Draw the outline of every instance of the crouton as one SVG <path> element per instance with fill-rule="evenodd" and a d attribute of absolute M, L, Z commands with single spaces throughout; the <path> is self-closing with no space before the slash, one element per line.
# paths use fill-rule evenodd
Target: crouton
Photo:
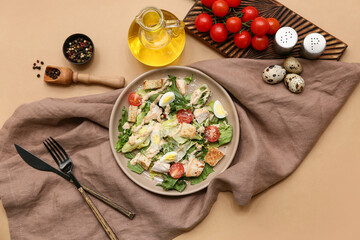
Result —
<path fill-rule="evenodd" d="M 224 153 L 219 150 L 218 148 L 214 147 L 209 150 L 204 159 L 206 163 L 207 163 L 212 166 L 214 166 L 223 158 L 224 154 Z"/>
<path fill-rule="evenodd" d="M 158 79 L 154 80 L 145 80 L 143 84 L 143 88 L 146 90 L 151 89 L 157 89 L 162 87 L 163 83 L 163 79 Z"/>
<path fill-rule="evenodd" d="M 205 166 L 205 162 L 201 161 L 196 158 L 192 158 L 188 164 L 187 167 L 186 173 L 186 177 L 195 177 L 199 176 L 202 172 Z"/>
<path fill-rule="evenodd" d="M 182 95 L 185 95 L 187 89 L 187 85 L 185 80 L 183 79 L 176 79 L 176 86 Z"/>
<path fill-rule="evenodd" d="M 196 127 L 192 125 L 187 123 L 183 123 L 180 131 L 180 136 L 182 137 L 191 139 L 195 137 L 196 133 Z"/>
<path fill-rule="evenodd" d="M 137 118 L 137 108 L 139 107 L 131 105 L 129 106 L 128 115 L 128 121 L 130 122 L 134 122 L 132 123 L 136 122 Z"/>
<path fill-rule="evenodd" d="M 209 118 L 210 114 L 208 110 L 204 108 L 200 108 L 202 109 L 197 109 L 194 111 L 194 115 L 198 123 L 202 123 L 204 121 L 208 118 Z"/>
<path fill-rule="evenodd" d="M 148 170 L 150 165 L 153 162 L 144 155 L 140 154 L 140 155 L 137 159 L 137 163 L 138 163 L 146 170 Z"/>

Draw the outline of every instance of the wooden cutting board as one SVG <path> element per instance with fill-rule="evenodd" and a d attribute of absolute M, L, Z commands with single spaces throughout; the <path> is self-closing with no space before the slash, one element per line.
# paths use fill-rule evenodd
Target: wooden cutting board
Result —
<path fill-rule="evenodd" d="M 332 60 L 339 60 L 342 55 L 347 48 L 347 44 L 307 20 L 275 0 L 242 0 L 240 6 L 235 9 L 238 13 L 246 6 L 255 6 L 259 11 L 259 15 L 266 18 L 271 17 L 277 18 L 280 23 L 281 27 L 286 26 L 294 28 L 298 34 L 298 42 L 290 54 L 291 56 L 300 57 L 300 47 L 303 40 L 309 33 L 316 32 L 322 34 L 325 38 L 327 42 L 327 47 L 319 59 Z M 186 32 L 190 34 L 226 57 L 233 58 L 248 58 L 269 59 L 282 58 L 285 56 L 278 55 L 273 48 L 273 42 L 274 36 L 269 36 L 270 43 L 268 48 L 263 51 L 258 51 L 249 46 L 247 49 L 241 49 L 237 48 L 233 41 L 234 34 L 229 34 L 228 39 L 222 43 L 215 43 L 210 37 L 209 31 L 208 33 L 197 32 L 195 25 L 195 20 L 198 14 L 202 13 L 203 8 L 201 4 L 201 0 L 197 0 L 184 19 Z M 218 22 L 223 22 L 222 18 L 218 18 Z M 214 18 L 212 13 L 206 12 L 208 13 Z"/>

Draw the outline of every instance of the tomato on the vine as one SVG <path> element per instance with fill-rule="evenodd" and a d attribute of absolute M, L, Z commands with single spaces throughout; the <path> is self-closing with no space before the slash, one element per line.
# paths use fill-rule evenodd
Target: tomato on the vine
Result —
<path fill-rule="evenodd" d="M 259 37 L 260 36 L 255 36 L 252 38 L 252 42 L 251 43 L 254 49 L 258 50 L 259 51 L 265 50 L 268 46 L 269 44 L 269 40 L 267 36 L 266 35 Z"/>
<path fill-rule="evenodd" d="M 213 3 L 212 8 L 212 10 L 215 16 L 222 17 L 223 17 L 228 14 L 229 10 L 229 6 L 227 2 L 224 0 L 217 0 Z"/>
<path fill-rule="evenodd" d="M 227 4 L 228 2 L 229 7 L 234 7 L 232 8 L 237 7 L 240 5 L 241 1 L 242 0 L 226 0 Z"/>
<path fill-rule="evenodd" d="M 256 17 L 251 24 L 251 31 L 257 36 L 261 36 L 259 37 L 266 35 L 270 28 L 269 22 L 263 17 Z"/>
<path fill-rule="evenodd" d="M 255 7 L 251 6 L 249 6 L 245 7 L 242 11 L 243 15 L 241 19 L 244 23 L 254 19 L 259 16 L 259 12 L 258 11 Z"/>
<path fill-rule="evenodd" d="M 236 46 L 242 49 L 249 47 L 251 43 L 251 36 L 249 32 L 245 30 L 240 33 L 236 34 L 234 37 L 234 42 Z"/>
<path fill-rule="evenodd" d="M 135 92 L 133 92 L 129 95 L 128 100 L 130 104 L 131 105 L 136 106 L 140 106 L 142 103 L 142 97 L 138 94 Z"/>
<path fill-rule="evenodd" d="M 213 21 L 210 15 L 206 13 L 201 13 L 196 17 L 195 22 L 196 29 L 201 32 L 206 32 L 210 30 L 213 24 Z"/>
<path fill-rule="evenodd" d="M 215 142 L 219 139 L 220 135 L 220 131 L 219 131 L 218 127 L 212 125 L 205 128 L 205 130 L 204 134 L 205 134 L 204 136 L 207 141 L 211 142 Z"/>
<path fill-rule="evenodd" d="M 194 116 L 190 109 L 182 109 L 177 112 L 177 119 L 179 123 L 191 123 L 191 120 L 192 122 Z"/>
<path fill-rule="evenodd" d="M 277 19 L 273 18 L 267 18 L 267 22 L 268 21 L 270 27 L 267 33 L 267 34 L 272 35 L 276 34 L 276 33 L 279 29 L 280 28 L 280 24 Z"/>
<path fill-rule="evenodd" d="M 212 4 L 216 1 L 214 0 L 201 0 L 202 4 L 207 7 L 210 8 L 212 7 Z"/>
<path fill-rule="evenodd" d="M 242 22 L 240 18 L 238 17 L 231 17 L 227 19 L 226 23 L 226 27 L 229 32 L 234 33 L 238 32 L 240 31 L 242 26 Z"/>
<path fill-rule="evenodd" d="M 227 39 L 228 33 L 227 29 L 225 28 L 224 24 L 220 23 L 218 23 L 213 25 L 210 31 L 210 37 L 216 42 L 223 42 Z"/>

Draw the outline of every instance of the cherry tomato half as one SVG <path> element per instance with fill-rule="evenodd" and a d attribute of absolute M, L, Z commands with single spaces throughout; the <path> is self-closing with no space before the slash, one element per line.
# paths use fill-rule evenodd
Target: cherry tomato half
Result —
<path fill-rule="evenodd" d="M 210 142 L 215 142 L 219 139 L 220 135 L 220 131 L 219 131 L 218 127 L 214 126 L 209 126 L 205 128 L 205 139 L 209 141 Z"/>
<path fill-rule="evenodd" d="M 129 95 L 128 100 L 130 104 L 131 105 L 136 106 L 140 106 L 142 103 L 142 97 L 138 94 L 134 92 L 133 92 Z"/>
<path fill-rule="evenodd" d="M 226 0 L 227 4 L 228 2 L 229 7 L 234 7 L 232 8 L 237 7 L 240 5 L 241 1 L 242 0 Z"/>
<path fill-rule="evenodd" d="M 211 8 L 213 4 L 215 1 L 216 0 L 201 0 L 202 4 L 207 7 L 210 8 Z"/>
<path fill-rule="evenodd" d="M 224 24 L 220 23 L 218 23 L 213 25 L 210 31 L 210 37 L 216 42 L 223 42 L 227 39 L 228 33 L 227 29 L 225 28 Z"/>
<path fill-rule="evenodd" d="M 269 22 L 263 17 L 256 17 L 251 24 L 251 31 L 257 36 L 264 36 L 269 31 L 270 27 Z"/>
<path fill-rule="evenodd" d="M 184 168 L 182 164 L 180 163 L 175 163 L 170 167 L 169 172 L 172 178 L 177 179 L 183 176 L 184 172 Z"/>
<path fill-rule="evenodd" d="M 194 116 L 190 109 L 182 109 L 177 112 L 177 118 L 179 123 L 191 123 L 191 120 L 192 122 Z"/>
<path fill-rule="evenodd" d="M 202 32 L 206 32 L 210 30 L 213 24 L 213 21 L 210 15 L 206 13 L 202 13 L 198 15 L 195 20 L 195 25 L 198 31 Z"/>
<path fill-rule="evenodd" d="M 251 43 L 251 36 L 249 32 L 245 30 L 240 33 L 236 34 L 234 37 L 234 42 L 236 46 L 242 49 L 249 47 Z"/>
<path fill-rule="evenodd" d="M 259 36 L 254 36 L 252 39 L 252 44 L 253 48 L 259 51 L 265 50 L 268 46 L 269 44 L 269 40 L 267 36 L 265 34 L 264 36 L 258 37 Z"/>
<path fill-rule="evenodd" d="M 240 31 L 242 26 L 242 22 L 240 18 L 238 17 L 231 17 L 227 19 L 226 23 L 226 27 L 229 32 L 234 33 L 238 32 Z"/>
<path fill-rule="evenodd" d="M 273 18 L 267 18 L 267 20 L 269 23 L 270 28 L 269 29 L 267 33 L 267 34 L 272 35 L 276 34 L 276 33 L 279 29 L 280 28 L 280 24 L 277 19 Z"/>
<path fill-rule="evenodd" d="M 212 10 L 215 16 L 222 17 L 223 17 L 227 14 L 229 10 L 229 6 L 227 2 L 223 0 L 216 0 L 213 4 L 212 6 Z"/>
<path fill-rule="evenodd" d="M 259 12 L 258 11 L 255 7 L 249 6 L 245 7 L 242 11 L 243 15 L 241 19 L 243 21 L 241 22 L 246 22 L 252 20 L 253 20 L 257 17 L 259 16 Z"/>

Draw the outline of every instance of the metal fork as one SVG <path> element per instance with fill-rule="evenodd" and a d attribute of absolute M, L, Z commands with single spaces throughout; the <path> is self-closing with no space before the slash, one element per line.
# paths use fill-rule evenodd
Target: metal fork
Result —
<path fill-rule="evenodd" d="M 101 225 L 108 236 L 112 240 L 118 240 L 116 235 L 110 227 L 99 211 L 94 204 L 85 191 L 81 185 L 75 177 L 72 172 L 72 165 L 73 167 L 72 161 L 68 155 L 62 147 L 51 137 L 47 139 L 43 143 L 54 159 L 60 168 L 64 173 L 68 174 L 72 181 L 83 197 L 95 216 Z"/>

